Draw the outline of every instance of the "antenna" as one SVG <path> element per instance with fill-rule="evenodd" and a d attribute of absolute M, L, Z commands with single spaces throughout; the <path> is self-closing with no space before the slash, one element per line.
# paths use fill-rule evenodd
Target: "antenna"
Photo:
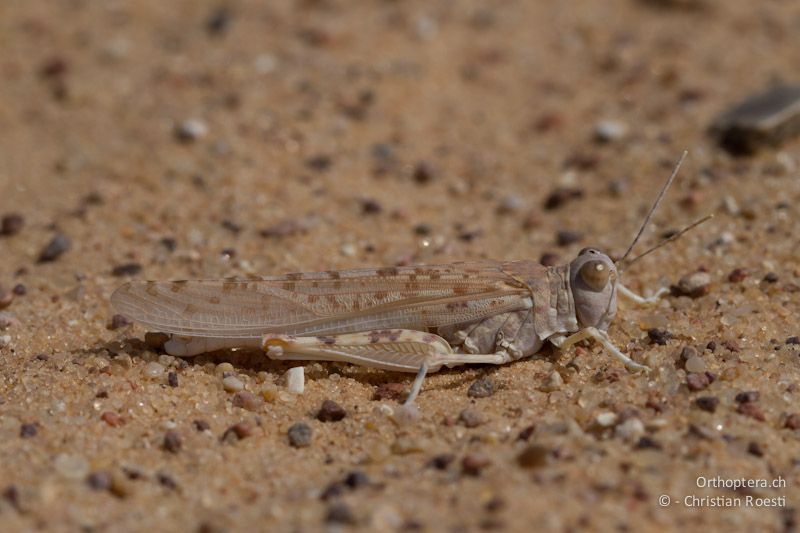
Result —
<path fill-rule="evenodd" d="M 625 266 L 627 267 L 654 251 L 671 242 L 676 240 L 684 234 L 692 229 L 715 217 L 713 214 L 709 214 L 699 219 L 657 244 L 628 262 Z"/>
<path fill-rule="evenodd" d="M 684 150 L 672 173 L 662 188 L 639 230 L 632 242 L 623 256 L 620 260 L 615 263 L 622 264 L 628 256 L 640 238 L 648 224 L 652 216 L 658 207 L 667 191 L 676 177 L 681 166 L 688 154 L 688 151 Z"/>

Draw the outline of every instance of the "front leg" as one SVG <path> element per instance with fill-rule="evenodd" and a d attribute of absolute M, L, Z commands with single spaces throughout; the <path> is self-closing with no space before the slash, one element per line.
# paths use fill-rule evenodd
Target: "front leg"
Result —
<path fill-rule="evenodd" d="M 588 339 L 592 339 L 600 343 L 630 370 L 650 372 L 650 368 L 634 361 L 617 348 L 611 341 L 606 332 L 593 327 L 587 327 L 568 337 L 561 336 L 551 337 L 548 340 L 558 348 L 563 350 L 576 343 Z"/>

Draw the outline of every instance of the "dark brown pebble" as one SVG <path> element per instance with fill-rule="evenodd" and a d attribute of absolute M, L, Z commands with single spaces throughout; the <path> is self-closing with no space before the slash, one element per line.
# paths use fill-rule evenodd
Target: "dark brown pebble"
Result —
<path fill-rule="evenodd" d="M 672 334 L 669 331 L 652 328 L 647 331 L 650 341 L 655 344 L 662 345 L 666 345 L 668 341 L 672 338 Z"/>
<path fill-rule="evenodd" d="M 133 323 L 125 316 L 120 314 L 116 314 L 112 316 L 112 317 L 106 329 L 115 330 L 131 325 Z"/>
<path fill-rule="evenodd" d="M 714 431 L 704 426 L 700 426 L 695 424 L 690 424 L 688 430 L 688 434 L 691 436 L 706 440 L 712 441 L 716 439 L 716 435 Z"/>
<path fill-rule="evenodd" d="M 432 230 L 431 226 L 424 223 L 422 223 L 415 226 L 413 231 L 417 235 L 422 236 L 426 236 L 431 234 Z"/>
<path fill-rule="evenodd" d="M 800 413 L 794 413 L 787 416 L 784 422 L 784 427 L 792 430 L 796 430 L 800 429 Z"/>
<path fill-rule="evenodd" d="M 559 230 L 556 235 L 556 245 L 562 247 L 563 247 L 579 242 L 583 239 L 583 235 L 580 232 L 568 230 Z"/>
<path fill-rule="evenodd" d="M 495 391 L 494 383 L 490 378 L 486 377 L 478 379 L 471 384 L 467 392 L 468 397 L 475 398 L 484 398 L 491 397 Z"/>
<path fill-rule="evenodd" d="M 700 409 L 707 412 L 714 413 L 719 403 L 719 399 L 717 397 L 709 396 L 705 396 L 695 399 L 695 405 Z"/>
<path fill-rule="evenodd" d="M 460 412 L 459 418 L 459 422 L 468 428 L 472 428 L 477 427 L 485 423 L 485 418 L 483 414 L 473 409 L 468 408 Z"/>
<path fill-rule="evenodd" d="M 168 385 L 171 387 L 175 388 L 179 386 L 179 381 L 177 373 L 171 370 L 168 374 Z"/>
<path fill-rule="evenodd" d="M 686 378 L 687 384 L 690 391 L 698 391 L 706 389 L 709 385 L 710 381 L 708 377 L 705 373 L 689 373 Z"/>
<path fill-rule="evenodd" d="M 445 453 L 434 456 L 431 460 L 427 463 L 432 467 L 439 470 L 446 470 L 450 464 L 454 461 L 455 457 L 453 454 Z"/>
<path fill-rule="evenodd" d="M 192 422 L 196 430 L 200 432 L 206 431 L 210 429 L 210 425 L 207 421 L 200 419 L 196 419 Z"/>
<path fill-rule="evenodd" d="M 232 402 L 233 406 L 245 409 L 249 411 L 257 411 L 263 406 L 263 399 L 260 397 L 248 391 L 238 391 L 233 395 Z"/>
<path fill-rule="evenodd" d="M 20 438 L 31 438 L 36 436 L 38 432 L 38 428 L 36 423 L 23 423 L 20 427 Z"/>
<path fill-rule="evenodd" d="M 728 281 L 732 283 L 738 283 L 743 281 L 747 278 L 749 274 L 746 268 L 735 268 L 728 276 Z"/>
<path fill-rule="evenodd" d="M 244 422 L 240 422 L 233 425 L 226 429 L 221 438 L 223 442 L 233 442 L 247 438 L 252 435 L 253 430 L 250 425 Z"/>
<path fill-rule="evenodd" d="M 317 414 L 317 419 L 323 422 L 336 422 L 341 420 L 346 417 L 346 412 L 344 408 L 332 400 L 326 399 L 323 402 Z"/>
<path fill-rule="evenodd" d="M 286 219 L 272 226 L 259 231 L 259 236 L 266 238 L 278 238 L 287 237 L 300 234 L 305 233 L 310 229 L 309 223 L 293 219 Z"/>
<path fill-rule="evenodd" d="M 168 252 L 174 252 L 177 248 L 177 242 L 175 238 L 169 237 L 162 237 L 159 242 Z"/>
<path fill-rule="evenodd" d="M 232 220 L 228 219 L 223 219 L 221 223 L 222 227 L 227 230 L 234 234 L 239 234 L 242 230 L 242 226 Z"/>
<path fill-rule="evenodd" d="M 326 514 L 325 522 L 330 524 L 355 525 L 357 521 L 355 516 L 351 508 L 343 502 L 334 502 L 329 505 Z"/>
<path fill-rule="evenodd" d="M 642 436 L 637 443 L 636 448 L 639 449 L 649 449 L 660 450 L 662 449 L 662 445 L 651 437 L 647 436 Z"/>
<path fill-rule="evenodd" d="M 483 470 L 491 464 L 491 459 L 485 454 L 478 452 L 470 452 L 462 460 L 462 468 L 465 474 L 476 476 L 480 475 Z"/>
<path fill-rule="evenodd" d="M 21 231 L 26 223 L 23 216 L 17 213 L 10 213 L 5 215 L 4 215 L 0 221 L 0 235 L 5 236 L 11 236 L 15 235 Z"/>
<path fill-rule="evenodd" d="M 371 199 L 364 199 L 360 201 L 361 205 L 361 210 L 362 214 L 369 215 L 375 215 L 380 213 L 383 211 L 383 207 L 377 200 Z"/>
<path fill-rule="evenodd" d="M 112 270 L 112 275 L 116 277 L 130 276 L 134 276 L 140 273 L 142 269 L 142 265 L 138 263 L 133 262 L 131 263 L 127 263 L 115 266 Z"/>
<path fill-rule="evenodd" d="M 539 260 L 539 263 L 544 266 L 555 266 L 560 263 L 561 259 L 559 255 L 554 253 L 543 253 Z"/>
<path fill-rule="evenodd" d="M 562 207 L 572 200 L 578 199 L 583 197 L 584 193 L 582 189 L 563 187 L 558 187 L 551 192 L 544 201 L 543 207 L 547 210 L 554 210 Z"/>
<path fill-rule="evenodd" d="M 535 431 L 536 427 L 535 425 L 530 425 L 525 428 L 521 430 L 517 437 L 517 440 L 528 441 Z"/>
<path fill-rule="evenodd" d="M 753 403 L 758 401 L 760 397 L 759 391 L 752 390 L 750 391 L 742 391 L 736 395 L 735 400 L 738 403 Z"/>
<path fill-rule="evenodd" d="M 748 445 L 747 449 L 748 453 L 757 457 L 764 457 L 764 451 L 761 445 L 757 442 L 751 441 Z"/>
<path fill-rule="evenodd" d="M 310 446 L 313 432 L 311 427 L 305 423 L 299 422 L 294 424 L 288 429 L 287 433 L 290 445 L 297 448 Z"/>
<path fill-rule="evenodd" d="M 737 412 L 741 414 L 755 419 L 761 421 L 765 421 L 765 416 L 763 412 L 759 406 L 755 403 L 751 403 L 740 403 L 737 408 Z"/>
<path fill-rule="evenodd" d="M 163 349 L 164 344 L 170 339 L 170 336 L 167 334 L 159 332 L 146 332 L 144 338 L 145 344 L 150 348 L 155 351 L 159 351 Z"/>
<path fill-rule="evenodd" d="M 20 283 L 15 285 L 12 289 L 12 293 L 16 296 L 23 296 L 27 294 L 27 287 L 23 284 Z"/>
<path fill-rule="evenodd" d="M 107 391 L 105 390 L 99 390 L 95 395 L 96 398 L 99 398 L 104 399 L 109 397 L 109 395 Z"/>
<path fill-rule="evenodd" d="M 319 155 L 310 158 L 306 160 L 306 165 L 310 168 L 316 171 L 322 172 L 326 171 L 330 169 L 333 163 L 332 157 L 325 155 Z"/>
<path fill-rule="evenodd" d="M 709 341 L 706 346 L 706 350 L 707 349 L 712 352 L 714 352 L 715 351 L 717 347 L 717 343 L 714 341 Z"/>
<path fill-rule="evenodd" d="M 164 487 L 172 490 L 177 489 L 178 485 L 174 478 L 170 474 L 163 472 L 159 472 L 156 477 L 160 485 L 164 486 Z"/>
<path fill-rule="evenodd" d="M 110 473 L 106 471 L 96 471 L 88 474 L 86 481 L 90 488 L 97 491 L 104 491 L 109 490 L 112 484 L 112 477 Z"/>
<path fill-rule="evenodd" d="M 722 342 L 722 346 L 732 352 L 739 352 L 742 350 L 741 349 L 737 342 L 733 340 L 727 340 Z"/>
<path fill-rule="evenodd" d="M 785 344 L 790 345 L 800 345 L 800 337 L 798 336 L 791 336 L 786 339 Z"/>
<path fill-rule="evenodd" d="M 169 430 L 164 434 L 163 444 L 163 448 L 167 451 L 171 453 L 178 453 L 182 446 L 182 440 L 179 434 L 174 430 Z"/>
<path fill-rule="evenodd" d="M 384 383 L 379 385 L 373 395 L 372 400 L 380 401 L 389 400 L 400 400 L 405 394 L 405 386 L 401 383 Z"/>
<path fill-rule="evenodd" d="M 41 66 L 39 70 L 40 76 L 44 78 L 57 78 L 66 74 L 68 70 L 68 62 L 62 57 L 55 56 L 47 59 Z"/>
<path fill-rule="evenodd" d="M 549 449 L 543 446 L 537 444 L 533 444 L 526 447 L 517 457 L 517 462 L 520 467 L 528 469 L 535 469 L 546 465 L 548 461 Z"/>
<path fill-rule="evenodd" d="M 206 21 L 205 28 L 209 35 L 217 37 L 222 36 L 228 29 L 232 20 L 232 13 L 230 9 L 224 6 L 215 8 Z"/>
<path fill-rule="evenodd" d="M 53 261 L 59 258 L 61 255 L 70 250 L 71 246 L 71 241 L 65 234 L 56 234 L 51 240 L 43 249 L 40 254 L 38 260 L 40 263 Z"/>
<path fill-rule="evenodd" d="M 344 484 L 352 489 L 356 489 L 368 486 L 372 484 L 372 482 L 368 475 L 362 471 L 358 470 L 355 470 L 348 473 L 344 480 Z"/>
<path fill-rule="evenodd" d="M 769 272 L 764 276 L 763 281 L 767 283 L 775 283 L 779 281 L 779 278 L 777 274 L 773 272 Z"/>
<path fill-rule="evenodd" d="M 20 500 L 20 496 L 19 489 L 15 485 L 11 484 L 5 487 L 2 492 L 2 496 L 17 512 L 21 512 Z"/>
<path fill-rule="evenodd" d="M 414 181 L 419 184 L 426 184 L 430 182 L 435 178 L 436 172 L 432 164 L 424 161 L 420 161 L 416 166 L 414 170 L 413 177 Z"/>

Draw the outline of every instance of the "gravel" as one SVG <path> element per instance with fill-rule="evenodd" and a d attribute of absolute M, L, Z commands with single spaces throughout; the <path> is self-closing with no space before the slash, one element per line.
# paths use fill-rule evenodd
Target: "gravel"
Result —
<path fill-rule="evenodd" d="M 307 423 L 299 422 L 294 424 L 289 428 L 287 433 L 290 445 L 296 448 L 308 447 L 311 444 L 313 433 L 312 429 Z"/>
<path fill-rule="evenodd" d="M 66 235 L 58 233 L 54 236 L 42 250 L 39 255 L 38 261 L 42 263 L 55 261 L 62 255 L 71 249 L 72 245 L 71 240 Z"/>
<path fill-rule="evenodd" d="M 493 381 L 487 377 L 477 379 L 471 384 L 467 392 L 467 396 L 471 398 L 486 398 L 494 395 L 495 389 Z"/>
<path fill-rule="evenodd" d="M 336 422 L 345 418 L 347 414 L 344 408 L 332 400 L 326 399 L 323 402 L 317 414 L 317 419 L 323 422 Z"/>

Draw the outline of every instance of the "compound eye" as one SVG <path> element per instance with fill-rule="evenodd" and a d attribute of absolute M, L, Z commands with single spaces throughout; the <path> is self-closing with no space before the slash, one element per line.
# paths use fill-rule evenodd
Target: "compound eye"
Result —
<path fill-rule="evenodd" d="M 603 261 L 589 261 L 582 266 L 579 272 L 581 279 L 593 290 L 599 292 L 605 288 L 609 280 L 610 274 L 608 266 Z"/>

